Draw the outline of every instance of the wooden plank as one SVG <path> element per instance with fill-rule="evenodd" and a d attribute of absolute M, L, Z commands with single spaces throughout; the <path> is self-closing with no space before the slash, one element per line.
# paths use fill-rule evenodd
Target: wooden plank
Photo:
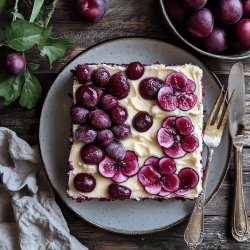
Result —
<path fill-rule="evenodd" d="M 10 105 L 0 110 L 0 126 L 3 126 L 13 130 L 22 138 L 32 145 L 38 144 L 39 142 L 38 133 L 39 135 L 39 123 L 40 115 L 43 103 L 47 93 L 57 74 L 42 74 L 37 76 L 41 83 L 43 91 L 42 96 L 37 107 L 31 110 L 27 110 L 20 107 L 17 101 Z"/>
<path fill-rule="evenodd" d="M 85 22 L 77 15 L 75 10 L 74 1 L 60 1 L 57 9 L 51 23 L 54 28 L 54 36 L 68 36 L 75 37 L 76 42 L 71 47 L 64 58 L 60 60 L 50 69 L 45 59 L 38 57 L 34 50 L 26 54 L 29 62 L 34 62 L 42 64 L 37 75 L 41 82 L 43 90 L 43 94 L 38 107 L 32 110 L 24 110 L 16 103 L 0 111 L 0 126 L 4 126 L 14 130 L 20 136 L 33 145 L 38 143 L 39 119 L 43 102 L 48 91 L 59 71 L 73 58 L 79 53 L 89 47 L 106 40 L 119 37 L 138 36 L 161 39 L 181 47 L 195 55 L 208 65 L 211 71 L 217 74 L 223 85 L 227 85 L 228 72 L 234 61 L 212 59 L 207 57 L 202 56 L 190 49 L 171 33 L 170 29 L 166 26 L 160 14 L 158 1 L 148 0 L 141 1 L 131 0 L 127 1 L 115 0 L 108 0 L 109 9 L 103 20 L 96 24 L 89 24 Z M 186 222 L 180 224 L 169 230 L 150 235 L 134 236 L 127 236 L 110 233 L 92 226 L 80 219 L 57 197 L 57 201 L 63 212 L 73 235 L 91 249 L 105 250 L 120 249 L 128 250 L 143 249 L 187 249 L 183 239 L 183 233 L 186 226 Z M 224 182 L 217 194 L 205 210 L 205 234 L 204 241 L 198 249 L 250 249 L 250 242 L 238 243 L 231 237 L 229 230 L 231 207 L 233 197 L 234 163 L 232 162 L 228 173 Z M 246 202 L 248 209 L 248 215 L 250 215 L 250 170 L 248 166 L 250 159 L 250 148 L 245 148 L 243 158 L 243 175 L 246 198 Z M 247 122 L 246 127 L 250 135 L 250 59 L 242 60 L 246 74 L 246 88 Z M 4 27 L 9 16 L 8 12 L 3 22 L 1 18 L 0 28 Z M 4 51 L 0 50 L 0 55 L 2 58 Z"/>
<path fill-rule="evenodd" d="M 104 18 L 96 24 L 91 24 L 84 22 L 80 16 L 76 13 L 76 9 L 72 1 L 61 1 L 56 9 L 55 14 L 51 21 L 51 25 L 53 25 L 55 37 L 62 36 L 69 36 L 75 38 L 75 43 L 68 52 L 65 58 L 58 61 L 53 67 L 52 72 L 59 72 L 61 68 L 65 65 L 80 52 L 93 45 L 103 41 L 119 37 L 138 36 L 156 38 L 164 40 L 186 49 L 206 63 L 213 72 L 227 75 L 233 62 L 229 60 L 219 60 L 202 56 L 191 49 L 176 37 L 172 34 L 171 30 L 167 27 L 161 15 L 158 1 L 147 0 L 141 1 L 132 0 L 128 1 L 112 0 L 108 1 L 109 7 L 108 11 Z M 31 52 L 27 54 L 30 60 L 41 64 L 41 68 L 39 69 L 39 73 L 51 72 L 48 65 L 44 59 L 37 57 L 37 53 Z M 250 59 L 242 61 L 245 66 L 246 74 L 250 75 Z M 2 22 L 0 27 L 6 26 L 6 22 Z"/>
<path fill-rule="evenodd" d="M 187 249 L 183 239 L 183 235 L 187 221 L 183 222 L 168 230 L 147 235 L 138 235 L 134 236 L 128 235 L 124 235 L 107 232 L 105 230 L 99 229 L 77 218 L 77 216 L 71 213 L 64 205 L 60 204 L 64 215 L 68 223 L 71 233 L 80 241 L 91 249 L 106 250 L 113 249 L 117 249 L 119 244 L 119 249 L 167 249 Z M 205 229 L 204 240 L 198 249 L 248 249 L 249 242 L 241 243 L 236 242 L 230 235 L 229 226 L 229 218 L 222 216 L 205 216 Z"/>

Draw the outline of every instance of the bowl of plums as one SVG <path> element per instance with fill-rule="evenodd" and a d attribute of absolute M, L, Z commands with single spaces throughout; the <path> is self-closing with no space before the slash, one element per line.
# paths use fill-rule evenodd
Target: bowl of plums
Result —
<path fill-rule="evenodd" d="M 170 27 L 174 34 L 189 46 L 200 53 L 214 58 L 227 59 L 242 59 L 250 57 L 250 0 L 160 0 L 160 4 L 163 16 L 166 22 Z"/>

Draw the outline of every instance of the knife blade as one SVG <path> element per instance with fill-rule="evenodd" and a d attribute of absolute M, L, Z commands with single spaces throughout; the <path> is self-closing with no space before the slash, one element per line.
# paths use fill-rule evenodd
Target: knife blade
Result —
<path fill-rule="evenodd" d="M 243 66 L 240 62 L 233 65 L 230 71 L 228 83 L 228 93 L 230 97 L 234 90 L 234 96 L 232 102 L 230 111 L 229 116 L 229 128 L 231 136 L 233 140 L 238 135 L 242 135 L 244 134 L 245 114 L 246 109 L 245 106 L 245 84 Z"/>
<path fill-rule="evenodd" d="M 235 172 L 234 199 L 233 203 L 232 226 L 231 231 L 232 235 L 238 242 L 245 241 L 250 238 L 250 229 L 247 216 L 245 204 L 244 192 L 243 188 L 242 167 L 242 149 L 244 145 L 244 136 L 245 114 L 245 84 L 243 67 L 242 63 L 237 63 L 232 66 L 230 72 L 228 82 L 228 93 L 230 97 L 234 91 L 233 101 L 232 99 L 231 108 L 229 114 L 229 125 L 230 133 L 232 138 L 235 151 Z"/>

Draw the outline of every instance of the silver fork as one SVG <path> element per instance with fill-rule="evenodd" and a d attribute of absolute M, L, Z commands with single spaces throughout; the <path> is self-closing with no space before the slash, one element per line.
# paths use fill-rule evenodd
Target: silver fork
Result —
<path fill-rule="evenodd" d="M 227 120 L 229 113 L 231 103 L 234 93 L 232 93 L 228 103 L 226 102 L 227 90 L 224 94 L 224 90 L 222 89 L 208 118 L 205 128 L 203 140 L 206 145 L 208 149 L 207 160 L 204 174 L 203 179 L 202 190 L 195 202 L 194 208 L 191 215 L 186 229 L 184 235 L 184 239 L 190 249 L 194 249 L 202 242 L 204 234 L 204 212 L 205 196 L 208 177 L 209 172 L 209 168 L 211 164 L 214 148 L 218 147 L 220 143 L 221 139 Z M 225 111 L 223 115 L 224 106 L 228 105 L 227 106 Z"/>

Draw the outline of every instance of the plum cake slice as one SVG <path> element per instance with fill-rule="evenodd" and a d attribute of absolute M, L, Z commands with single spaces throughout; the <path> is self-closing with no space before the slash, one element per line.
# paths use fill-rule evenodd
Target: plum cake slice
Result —
<path fill-rule="evenodd" d="M 74 75 L 73 88 L 73 102 L 70 112 L 72 123 L 71 149 L 68 164 L 69 168 L 67 192 L 68 196 L 80 202 L 91 199 L 109 200 L 124 199 L 152 199 L 163 200 L 180 198 L 185 199 L 195 199 L 202 190 L 202 166 L 201 162 L 202 142 L 203 111 L 202 94 L 202 70 L 197 66 L 191 64 L 168 66 L 162 64 L 144 65 L 139 62 L 133 62 L 127 65 L 107 64 L 86 64 L 78 65 L 73 71 Z"/>

